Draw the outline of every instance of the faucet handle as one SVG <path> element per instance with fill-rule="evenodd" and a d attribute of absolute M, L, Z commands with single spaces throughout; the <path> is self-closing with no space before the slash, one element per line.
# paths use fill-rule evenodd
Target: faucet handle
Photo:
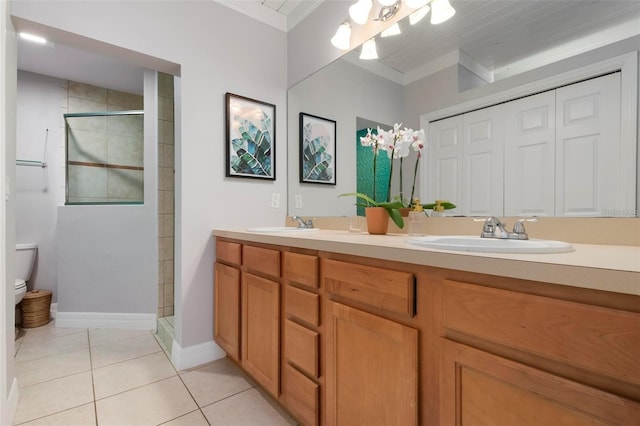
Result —
<path fill-rule="evenodd" d="M 529 218 L 521 218 L 517 220 L 513 227 L 513 233 L 522 235 L 527 236 L 523 221 L 524 222 L 536 222 L 538 221 L 537 217 L 533 217 Z"/>

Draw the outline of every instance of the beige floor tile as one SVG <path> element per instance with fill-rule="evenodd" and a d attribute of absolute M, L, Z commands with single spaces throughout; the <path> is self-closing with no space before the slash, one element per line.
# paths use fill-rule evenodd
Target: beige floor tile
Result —
<path fill-rule="evenodd" d="M 118 425 L 116 426 L 129 425 L 143 426 L 148 425 L 157 425 L 179 417 L 198 408 L 180 379 L 176 376 L 168 379 L 112 396 L 108 398 L 96 401 L 97 418 L 99 426 Z"/>
<path fill-rule="evenodd" d="M 87 329 L 85 328 L 64 328 L 56 327 L 54 321 L 50 321 L 48 324 L 40 327 L 22 329 L 25 334 L 24 338 L 26 342 L 34 340 L 41 342 L 48 339 L 82 333 L 86 333 Z"/>
<path fill-rule="evenodd" d="M 185 384 L 200 407 L 203 407 L 225 398 L 244 391 L 254 386 L 250 380 L 233 362 L 226 358 L 224 358 L 205 365 L 201 367 L 184 372 L 180 374 Z"/>
<path fill-rule="evenodd" d="M 20 424 L 22 426 L 96 426 L 95 409 L 94 402 L 51 415 L 29 422 Z"/>
<path fill-rule="evenodd" d="M 161 425 L 163 426 L 209 426 L 209 424 L 199 409 L 195 411 L 190 413 L 168 422 Z"/>
<path fill-rule="evenodd" d="M 99 345 L 107 344 L 140 336 L 151 334 L 151 330 L 130 330 L 108 329 L 89 329 L 89 339 L 91 347 Z"/>
<path fill-rule="evenodd" d="M 162 351 L 161 348 L 150 332 L 144 335 L 128 339 L 102 345 L 95 346 L 91 348 L 91 356 L 93 369 L 116 363 Z"/>
<path fill-rule="evenodd" d="M 157 353 L 96 369 L 93 372 L 95 397 L 97 400 L 152 383 L 177 375 L 174 368 L 163 352 L 157 352 Z"/>
<path fill-rule="evenodd" d="M 93 390 L 92 386 L 91 371 L 81 373 L 21 388 L 15 419 L 15 423 L 18 424 L 63 411 L 89 403 L 93 401 Z"/>
<path fill-rule="evenodd" d="M 43 358 L 69 352 L 80 350 L 88 347 L 88 339 L 86 331 L 62 336 L 48 338 L 44 341 L 40 340 L 27 340 L 29 334 L 27 334 L 18 351 L 15 358 L 16 363 Z"/>
<path fill-rule="evenodd" d="M 18 385 L 22 387 L 50 380 L 67 376 L 85 371 L 89 371 L 91 367 L 89 353 L 89 349 L 85 348 L 77 351 L 69 352 L 54 356 L 16 363 L 16 376 L 18 380 Z"/>
<path fill-rule="evenodd" d="M 296 421 L 285 413 L 256 388 L 254 388 L 246 391 L 203 408 L 202 409 L 205 416 L 212 425 L 238 426 L 255 425 L 265 426 L 296 425 Z"/>

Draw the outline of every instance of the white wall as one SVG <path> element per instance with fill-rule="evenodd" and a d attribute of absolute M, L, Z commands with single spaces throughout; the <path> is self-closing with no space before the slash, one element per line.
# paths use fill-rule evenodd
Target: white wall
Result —
<path fill-rule="evenodd" d="M 288 101 L 289 155 L 288 162 L 290 171 L 288 193 L 290 214 L 308 216 L 348 216 L 356 214 L 355 197 L 338 198 L 338 194 L 356 192 L 356 121 L 357 117 L 388 125 L 402 121 L 402 86 L 367 71 L 344 60 L 339 59 L 289 90 Z M 336 158 L 337 164 L 336 185 L 306 184 L 299 184 L 299 112 L 315 115 L 336 121 Z M 303 209 L 295 208 L 294 197 L 297 193 L 303 198 Z"/>
<path fill-rule="evenodd" d="M 58 320 L 85 319 L 69 313 L 114 313 L 154 315 L 157 307 L 158 255 L 157 228 L 157 113 L 158 109 L 156 72 L 146 71 L 144 81 L 144 205 L 63 205 L 58 208 L 57 237 L 58 245 Z"/>
<path fill-rule="evenodd" d="M 286 203 L 282 202 L 280 208 L 271 208 L 271 192 L 286 194 L 286 37 L 284 33 L 246 17 L 214 2 L 193 2 L 137 1 L 121 2 L 99 1 L 86 2 L 68 1 L 13 1 L 10 13 L 23 19 L 96 40 L 179 64 L 181 68 L 182 123 L 181 142 L 176 147 L 181 163 L 176 165 L 177 217 L 181 218 L 176 231 L 177 258 L 176 299 L 181 302 L 176 308 L 176 340 L 182 348 L 211 341 L 213 336 L 212 311 L 214 246 L 210 231 L 217 227 L 239 227 L 283 224 L 286 211 Z M 276 128 L 276 181 L 265 181 L 224 178 L 224 93 L 228 91 L 275 104 L 277 109 Z"/>
<path fill-rule="evenodd" d="M 14 318 L 15 313 L 14 294 L 14 269 L 13 265 L 15 249 L 15 196 L 10 186 L 15 182 L 15 136 L 16 68 L 17 64 L 15 32 L 9 17 L 7 2 L 0 2 L 0 191 L 4 196 L 0 208 L 0 265 L 0 305 L 0 425 L 12 425 L 18 398 L 17 382 L 15 378 L 14 351 Z"/>
<path fill-rule="evenodd" d="M 37 265 L 28 284 L 28 290 L 39 289 L 53 291 L 53 301 L 57 301 L 57 245 L 56 236 L 57 206 L 64 203 L 64 176 L 62 172 L 64 164 L 64 133 L 61 107 L 66 104 L 66 81 L 51 77 L 19 70 L 18 75 L 16 155 L 18 159 L 42 161 L 45 147 L 46 129 L 49 129 L 46 158 L 47 168 L 20 166 L 16 166 L 16 242 L 21 243 L 29 242 L 38 244 L 38 254 Z"/>

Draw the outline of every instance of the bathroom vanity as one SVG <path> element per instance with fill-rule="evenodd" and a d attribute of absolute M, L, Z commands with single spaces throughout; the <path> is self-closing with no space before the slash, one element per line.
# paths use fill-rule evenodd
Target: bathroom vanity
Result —
<path fill-rule="evenodd" d="M 393 234 L 379 236 L 324 230 L 312 233 L 263 234 L 240 231 L 216 230 L 215 295 L 215 341 L 250 375 L 304 425 L 561 425 L 594 424 L 638 425 L 640 413 L 640 247 L 575 245 L 575 252 L 558 254 L 503 254 L 450 252 L 407 245 L 407 235 Z"/>

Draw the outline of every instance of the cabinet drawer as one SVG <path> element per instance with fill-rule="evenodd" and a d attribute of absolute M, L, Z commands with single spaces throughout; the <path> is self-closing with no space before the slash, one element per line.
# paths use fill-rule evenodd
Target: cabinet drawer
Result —
<path fill-rule="evenodd" d="M 463 333 L 584 368 L 633 383 L 640 382 L 640 369 L 637 364 L 640 357 L 640 314 L 520 293 L 453 281 L 445 281 L 443 292 L 443 320 L 445 328 Z"/>
<path fill-rule="evenodd" d="M 216 240 L 216 256 L 218 260 L 238 265 L 242 264 L 241 263 L 241 244 L 231 242 Z"/>
<path fill-rule="evenodd" d="M 318 333 L 314 332 L 289 320 L 285 320 L 284 329 L 284 355 L 286 359 L 308 374 L 314 377 L 319 377 L 318 346 Z"/>
<path fill-rule="evenodd" d="M 287 408 L 300 420 L 302 424 L 309 426 L 314 426 L 318 424 L 319 402 L 319 385 L 303 375 L 290 365 L 286 364 L 283 371 L 283 383 L 282 390 Z"/>
<path fill-rule="evenodd" d="M 293 317 L 314 326 L 319 326 L 319 295 L 287 285 L 285 287 L 285 310 L 286 316 Z"/>
<path fill-rule="evenodd" d="M 314 256 L 288 252 L 284 254 L 284 264 L 285 276 L 289 281 L 314 288 L 318 288 L 318 258 Z"/>
<path fill-rule="evenodd" d="M 276 250 L 244 245 L 243 248 L 243 265 L 255 272 L 260 272 L 275 277 L 280 277 L 280 252 Z"/>
<path fill-rule="evenodd" d="M 415 283 L 413 274 L 363 265 L 331 260 L 323 260 L 322 268 L 324 283 L 329 292 L 342 297 L 366 304 L 392 312 L 409 316 L 415 315 L 414 301 L 415 297 Z"/>

